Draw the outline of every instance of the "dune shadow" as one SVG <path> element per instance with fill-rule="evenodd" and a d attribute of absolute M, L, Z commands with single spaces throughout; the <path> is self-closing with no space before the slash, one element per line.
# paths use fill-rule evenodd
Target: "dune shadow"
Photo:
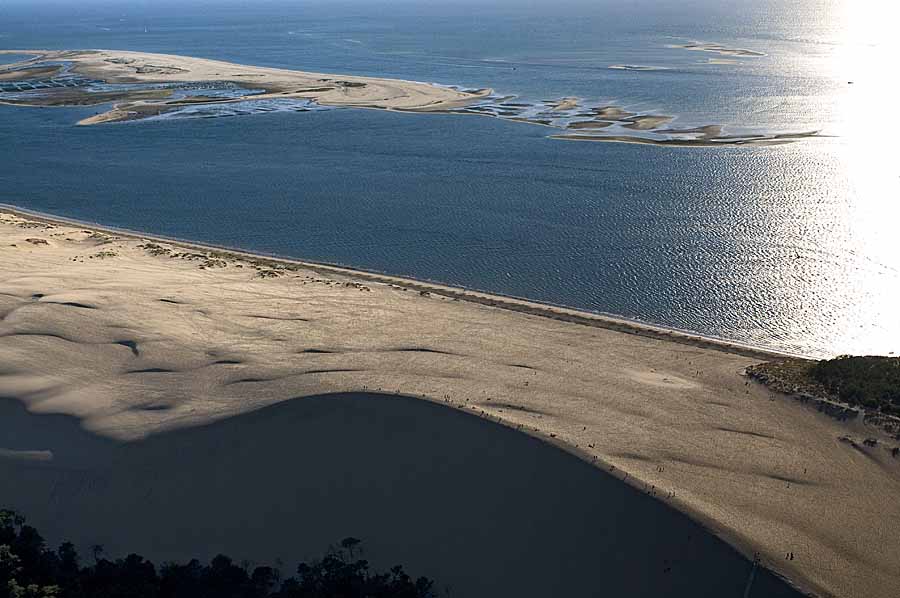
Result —
<path fill-rule="evenodd" d="M 557 448 L 475 416 L 413 398 L 372 394 L 333 394 L 296 399 L 205 426 L 169 432 L 124 445 L 83 431 L 76 419 L 66 416 L 29 414 L 17 400 L 0 399 L 0 447 L 13 457 L 0 457 L 0 504 L 20 510 L 54 543 L 67 538 L 84 547 L 100 543 L 114 557 L 136 551 L 153 560 L 207 558 L 219 552 L 256 563 L 284 563 L 291 573 L 296 562 L 319 555 L 327 545 L 349 535 L 364 539 L 370 559 L 378 566 L 402 563 L 408 572 L 433 578 L 453 596 L 476 597 L 517 596 L 743 597 L 752 565 L 736 551 L 680 513 Z M 751 597 L 800 596 L 770 572 L 756 571 Z M 50 460 L 16 459 L 24 451 L 50 451 Z"/>

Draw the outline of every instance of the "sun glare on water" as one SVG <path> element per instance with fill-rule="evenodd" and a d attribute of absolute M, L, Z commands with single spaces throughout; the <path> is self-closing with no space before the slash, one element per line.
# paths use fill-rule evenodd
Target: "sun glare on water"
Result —
<path fill-rule="evenodd" d="M 839 9 L 835 32 L 837 41 L 831 65 L 836 89 L 834 121 L 826 132 L 836 135 L 840 151 L 840 162 L 849 197 L 845 226 L 858 261 L 852 271 L 846 273 L 848 287 L 855 288 L 857 295 L 857 313 L 847 321 L 847 335 L 858 336 L 860 332 L 849 329 L 866 324 L 868 338 L 862 344 L 884 348 L 884 352 L 900 352 L 900 341 L 894 334 L 900 327 L 897 305 L 900 300 L 900 157 L 897 144 L 900 131 L 900 114 L 898 110 L 900 59 L 900 4 L 880 0 L 846 0 Z"/>

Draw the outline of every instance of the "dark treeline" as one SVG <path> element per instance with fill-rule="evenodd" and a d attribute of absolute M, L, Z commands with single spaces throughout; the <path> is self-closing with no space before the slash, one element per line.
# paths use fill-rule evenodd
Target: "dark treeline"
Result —
<path fill-rule="evenodd" d="M 852 405 L 858 405 L 895 416 L 900 416 L 900 358 L 876 356 L 844 356 L 833 359 L 817 362 L 812 368 L 810 373 L 812 377 L 829 391 Z"/>
<path fill-rule="evenodd" d="M 207 566 L 194 559 L 186 564 L 165 563 L 158 567 L 135 553 L 114 561 L 103 558 L 102 547 L 93 548 L 92 563 L 84 566 L 73 544 L 66 541 L 55 550 L 50 549 L 36 529 L 26 524 L 24 518 L 12 511 L 2 510 L 0 514 L 0 598 L 429 598 L 434 596 L 433 582 L 425 578 L 413 580 L 398 565 L 383 574 L 373 571 L 366 560 L 358 558 L 361 551 L 359 539 L 347 538 L 337 547 L 331 549 L 319 560 L 298 565 L 295 576 L 282 579 L 277 569 L 263 566 L 250 569 L 235 564 L 228 556 L 218 555 Z"/>

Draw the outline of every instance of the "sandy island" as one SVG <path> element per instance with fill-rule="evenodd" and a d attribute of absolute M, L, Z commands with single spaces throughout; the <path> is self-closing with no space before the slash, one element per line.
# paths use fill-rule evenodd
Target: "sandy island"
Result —
<path fill-rule="evenodd" d="M 0 213 L 0 397 L 16 399 L 33 415 L 60 414 L 76 418 L 89 437 L 136 447 L 171 434 L 188 434 L 278 405 L 303 404 L 303 397 L 352 392 L 399 393 L 475 414 L 555 445 L 631 485 L 641 495 L 689 515 L 751 559 L 759 552 L 762 564 L 807 591 L 823 596 L 890 598 L 900 585 L 900 462 L 890 457 L 888 437 L 876 446 L 854 446 L 838 439 L 878 435 L 860 422 L 841 423 L 773 393 L 743 377 L 745 367 L 773 356 L 766 352 L 580 312 L 410 280 L 297 261 L 277 260 L 6 211 Z M 16 489 L 27 485 L 29 469 L 66 457 L 20 441 L 17 446 L 1 446 L 0 459 L 22 475 Z M 459 508 L 478 511 L 478 490 L 474 487 L 472 502 Z M 37 499 L 35 510 L 51 508 Z"/>
<path fill-rule="evenodd" d="M 492 93 L 489 89 L 465 91 L 425 83 L 393 79 L 325 74 L 236 64 L 222 61 L 174 55 L 112 50 L 43 51 L 35 50 L 7 50 L 2 53 L 34 55 L 32 59 L 2 66 L 6 69 L 19 69 L 31 63 L 64 62 L 70 65 L 70 72 L 92 79 L 117 84 L 223 82 L 236 83 L 248 89 L 248 94 L 227 98 L 212 98 L 218 102 L 239 102 L 251 97 L 255 100 L 278 99 L 307 99 L 326 106 L 341 106 L 411 111 L 441 111 L 463 106 Z M 133 119 L 197 102 L 196 98 L 169 99 L 168 90 L 161 90 L 152 98 L 132 98 L 132 91 L 118 97 L 100 98 L 105 101 L 121 101 L 112 110 L 83 120 L 79 124 L 87 125 Z M 47 101 L 61 105 L 77 103 L 79 92 L 64 88 L 45 95 Z M 261 89 L 263 93 L 249 93 L 250 89 Z"/>
<path fill-rule="evenodd" d="M 187 115 L 210 117 L 283 109 L 303 112 L 322 107 L 350 107 L 426 113 L 472 114 L 556 128 L 559 132 L 550 138 L 581 141 L 614 142 L 691 147 L 710 147 L 728 145 L 775 145 L 817 136 L 818 132 L 722 135 L 722 125 L 710 124 L 695 127 L 665 128 L 676 117 L 662 114 L 638 114 L 617 106 L 587 106 L 581 98 L 571 96 L 534 102 L 513 102 L 514 96 L 496 96 L 491 89 L 468 89 L 395 79 L 335 75 L 244 65 L 194 57 L 113 50 L 0 50 L 0 54 L 32 55 L 30 59 L 0 66 L 0 103 L 21 106 L 91 106 L 112 105 L 111 109 L 80 120 L 82 126 L 168 116 Z M 724 49 L 719 46 L 690 44 L 681 47 L 720 52 L 750 52 Z M 634 65 L 612 65 L 615 70 L 652 70 L 657 68 Z"/>

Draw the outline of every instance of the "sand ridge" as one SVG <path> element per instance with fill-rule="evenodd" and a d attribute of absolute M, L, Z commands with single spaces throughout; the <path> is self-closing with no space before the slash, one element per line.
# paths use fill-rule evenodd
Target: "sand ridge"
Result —
<path fill-rule="evenodd" d="M 766 353 L 695 339 L 626 333 L 627 327 L 591 325 L 594 317 L 569 310 L 509 308 L 513 300 L 396 278 L 374 276 L 327 266 L 252 257 L 7 212 L 0 214 L 0 396 L 19 398 L 31 412 L 72 414 L 93 432 L 127 442 L 216 421 L 298 397 L 340 392 L 377 391 L 410 395 L 476 413 L 554 443 L 694 517 L 750 557 L 758 551 L 764 564 L 818 595 L 889 597 L 900 584 L 900 466 L 890 455 L 886 438 L 875 447 L 854 448 L 839 437 L 878 434 L 857 424 L 841 424 L 752 384 L 740 373 Z"/>

